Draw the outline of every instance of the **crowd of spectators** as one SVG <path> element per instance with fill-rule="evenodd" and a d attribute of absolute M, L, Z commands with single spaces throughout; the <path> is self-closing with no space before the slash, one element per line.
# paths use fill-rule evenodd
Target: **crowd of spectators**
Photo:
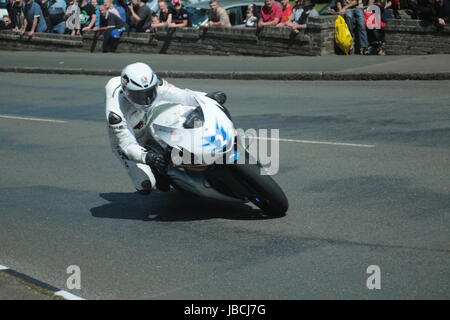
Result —
<path fill-rule="evenodd" d="M 11 29 L 22 35 L 32 36 L 36 32 L 47 32 L 77 36 L 91 30 L 105 33 L 104 51 L 113 51 L 122 32 L 126 30 L 133 32 L 152 32 L 157 27 L 182 28 L 190 25 L 188 12 L 179 0 L 8 0 L 7 8 L 9 16 L 4 16 L 0 22 L 0 29 Z M 384 54 L 384 34 L 380 28 L 367 28 L 368 14 L 366 8 L 371 5 L 379 6 L 381 14 L 382 28 L 392 17 L 399 18 L 399 0 L 333 0 L 323 7 L 319 12 L 314 9 L 314 3 L 310 0 L 280 0 L 278 4 L 275 0 L 264 0 L 264 6 L 259 8 L 254 3 L 248 6 L 244 23 L 245 27 L 256 27 L 260 29 L 269 26 L 290 28 L 294 34 L 306 28 L 308 18 L 324 14 L 335 14 L 343 16 L 355 40 L 354 53 L 368 54 L 372 42 L 377 43 L 377 53 Z M 433 22 L 440 26 L 450 23 L 450 0 L 406 0 L 414 18 Z M 209 0 L 209 19 L 203 28 L 224 27 L 231 27 L 230 18 L 226 10 L 220 6 L 220 0 Z"/>

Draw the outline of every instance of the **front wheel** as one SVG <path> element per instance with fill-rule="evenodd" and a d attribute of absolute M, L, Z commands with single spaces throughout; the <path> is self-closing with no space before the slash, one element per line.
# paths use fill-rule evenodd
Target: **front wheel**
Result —
<path fill-rule="evenodd" d="M 261 166 L 257 164 L 233 164 L 231 167 L 236 177 L 246 188 L 248 192 L 247 198 L 258 207 L 266 214 L 273 217 L 280 217 L 285 216 L 289 206 L 288 201 L 283 191 L 275 181 L 268 175 L 261 175 Z"/>

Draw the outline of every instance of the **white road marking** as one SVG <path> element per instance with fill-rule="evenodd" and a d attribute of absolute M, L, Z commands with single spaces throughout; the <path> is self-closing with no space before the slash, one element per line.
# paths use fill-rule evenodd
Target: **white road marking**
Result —
<path fill-rule="evenodd" d="M 308 144 L 320 144 L 331 145 L 344 146 L 359 147 L 372 148 L 376 146 L 377 145 L 356 144 L 352 143 L 336 142 L 321 141 L 307 140 L 287 139 L 279 138 L 280 139 L 263 137 L 258 137 L 246 136 L 249 137 L 254 138 L 262 140 L 271 140 L 287 142 L 305 143 Z"/>
<path fill-rule="evenodd" d="M 46 122 L 57 123 L 66 123 L 66 121 L 50 119 L 36 118 L 28 117 L 14 116 L 4 115 L 0 115 L 0 118 L 9 119 L 19 120 L 36 121 Z"/>
<path fill-rule="evenodd" d="M 55 291 L 54 295 L 62 297 L 67 300 L 86 300 L 82 298 L 64 290 L 61 290 L 56 292 Z"/>
<path fill-rule="evenodd" d="M 67 300 L 86 300 L 82 298 L 64 290 L 58 290 L 60 291 L 54 292 L 54 295 L 61 297 Z M 10 268 L 3 265 L 0 265 L 0 271 L 10 269 Z"/>
<path fill-rule="evenodd" d="M 246 136 L 252 138 L 263 140 L 272 140 L 286 142 L 292 142 L 310 144 L 318 144 L 331 145 L 342 146 L 359 147 L 372 148 L 376 145 L 361 144 L 349 143 L 340 142 L 318 141 L 311 140 L 289 139 L 280 138 L 276 139 L 274 138 L 260 137 Z M 21 120 L 36 121 L 48 122 L 57 123 L 68 123 L 66 121 L 51 119 L 35 118 L 15 116 L 4 115 L 0 115 L 0 118 L 11 119 Z"/>

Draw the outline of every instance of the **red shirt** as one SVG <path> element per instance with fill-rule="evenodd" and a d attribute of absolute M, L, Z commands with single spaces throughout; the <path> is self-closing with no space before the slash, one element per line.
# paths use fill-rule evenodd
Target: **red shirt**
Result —
<path fill-rule="evenodd" d="M 282 15 L 282 9 L 280 5 L 274 2 L 271 8 L 264 6 L 261 9 L 261 17 L 263 22 L 268 22 L 272 21 L 277 18 L 281 19 Z"/>
<path fill-rule="evenodd" d="M 282 16 L 280 22 L 281 23 L 285 23 L 289 21 L 292 13 L 293 8 L 294 7 L 288 4 L 285 9 L 282 9 Z"/>

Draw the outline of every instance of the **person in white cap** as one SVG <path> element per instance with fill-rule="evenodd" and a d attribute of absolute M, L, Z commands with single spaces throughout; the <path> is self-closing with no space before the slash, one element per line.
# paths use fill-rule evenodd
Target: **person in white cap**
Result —
<path fill-rule="evenodd" d="M 147 143 L 153 139 L 150 135 L 148 116 L 151 108 L 160 101 L 171 102 L 189 105 L 195 105 L 196 101 L 193 95 L 187 90 L 178 88 L 157 76 L 147 64 L 137 62 L 126 66 L 122 71 L 120 76 L 110 79 L 106 86 L 106 116 L 110 141 L 112 149 L 126 169 L 137 191 L 142 194 L 149 194 L 153 189 L 157 188 L 162 191 L 168 191 L 171 187 L 164 174 L 167 168 L 165 157 L 158 151 L 147 148 Z M 215 100 L 222 106 L 226 100 L 226 95 L 222 92 L 216 92 L 209 94 L 198 92 L 198 94 L 205 95 Z"/>

